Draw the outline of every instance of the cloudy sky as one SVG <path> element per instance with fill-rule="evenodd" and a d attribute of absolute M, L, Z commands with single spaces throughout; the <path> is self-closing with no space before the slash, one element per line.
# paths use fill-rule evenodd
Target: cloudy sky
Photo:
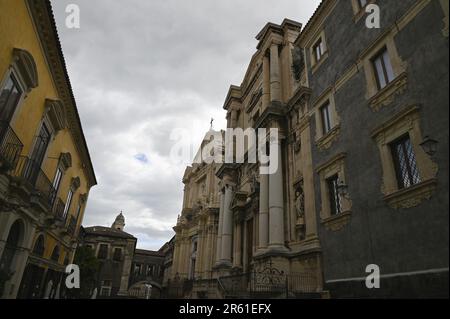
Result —
<path fill-rule="evenodd" d="M 171 147 L 177 142 L 169 138 L 174 129 L 185 129 L 193 149 L 197 148 L 203 135 L 209 128 L 210 119 L 214 118 L 214 129 L 223 129 L 226 125 L 222 106 L 230 84 L 240 85 L 257 43 L 254 37 L 267 22 L 281 23 L 284 17 L 306 23 L 320 1 L 316 0 L 218 0 L 53 0 L 52 2 L 67 66 L 99 185 L 91 190 L 83 224 L 110 226 L 117 214 L 122 210 L 126 219 L 125 230 L 138 237 L 138 248 L 157 249 L 173 235 L 172 228 L 181 209 L 183 186 L 181 180 L 185 167 L 183 163 L 171 161 L 169 158 Z M 77 4 L 80 9 L 80 29 L 68 29 L 65 25 L 67 4 Z"/>

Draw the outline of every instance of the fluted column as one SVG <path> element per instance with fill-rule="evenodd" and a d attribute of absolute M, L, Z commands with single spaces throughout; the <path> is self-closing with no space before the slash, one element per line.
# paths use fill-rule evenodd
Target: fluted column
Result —
<path fill-rule="evenodd" d="M 259 207 L 259 233 L 258 250 L 263 250 L 267 248 L 269 239 L 269 175 L 265 174 L 260 174 L 260 184 Z"/>
<path fill-rule="evenodd" d="M 271 101 L 281 101 L 281 95 L 280 72 L 279 51 L 278 44 L 272 43 L 270 47 L 270 85 Z"/>
<path fill-rule="evenodd" d="M 271 145 L 271 151 L 273 148 L 276 152 L 276 155 L 278 159 L 278 166 L 276 171 L 269 175 L 269 249 L 285 250 L 284 241 L 284 218 L 283 195 L 283 175 L 282 166 L 281 145 L 281 141 L 278 139 L 274 139 L 270 141 Z"/>
<path fill-rule="evenodd" d="M 223 225 L 224 197 L 224 196 L 222 189 L 219 193 L 220 206 L 219 207 L 219 221 L 217 238 L 216 249 L 216 263 L 220 262 L 221 257 L 222 243 L 222 231 Z"/>
<path fill-rule="evenodd" d="M 232 195 L 232 185 L 226 185 L 225 188 L 223 214 L 222 236 L 221 239 L 221 258 L 220 262 L 222 265 L 231 266 L 232 240 L 232 233 L 233 219 L 231 207 Z"/>

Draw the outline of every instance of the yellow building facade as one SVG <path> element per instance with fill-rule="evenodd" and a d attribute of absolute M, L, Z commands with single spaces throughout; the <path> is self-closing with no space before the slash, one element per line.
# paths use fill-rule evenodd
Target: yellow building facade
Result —
<path fill-rule="evenodd" d="M 57 297 L 62 288 L 60 284 L 64 271 L 64 266 L 72 262 L 77 240 L 78 230 L 81 224 L 90 188 L 96 184 L 96 179 L 74 99 L 57 33 L 50 2 L 45 0 L 33 1 L 0 0 L 0 272 L 0 295 L 4 298 L 24 298 Z"/>

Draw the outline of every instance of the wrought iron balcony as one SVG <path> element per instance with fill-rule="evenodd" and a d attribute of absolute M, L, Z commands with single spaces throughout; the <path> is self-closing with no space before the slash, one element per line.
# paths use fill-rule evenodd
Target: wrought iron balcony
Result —
<path fill-rule="evenodd" d="M 51 182 L 44 172 L 41 170 L 40 165 L 31 159 L 25 156 L 18 156 L 18 158 L 14 169 L 10 170 L 10 175 L 11 175 L 27 183 L 33 190 L 38 192 L 42 203 L 46 205 L 51 208 L 53 204 L 55 197 L 56 191 L 53 186 Z"/>
<path fill-rule="evenodd" d="M 23 144 L 17 136 L 13 129 L 10 127 L 8 122 L 4 121 L 0 121 L 0 169 L 5 171 L 10 170 L 15 168 L 20 155 L 23 148 Z"/>

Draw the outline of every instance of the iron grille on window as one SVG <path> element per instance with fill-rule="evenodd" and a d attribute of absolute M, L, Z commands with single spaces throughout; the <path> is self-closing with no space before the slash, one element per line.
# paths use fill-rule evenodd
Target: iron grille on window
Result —
<path fill-rule="evenodd" d="M 327 183 L 328 187 L 330 204 L 330 213 L 332 216 L 341 213 L 341 204 L 338 192 L 338 175 L 335 175 L 327 179 Z"/>
<path fill-rule="evenodd" d="M 416 164 L 416 160 L 413 148 L 410 140 L 409 135 L 406 135 L 391 144 L 391 148 L 397 179 L 399 189 L 406 188 L 421 182 L 421 180 L 419 172 Z"/>

